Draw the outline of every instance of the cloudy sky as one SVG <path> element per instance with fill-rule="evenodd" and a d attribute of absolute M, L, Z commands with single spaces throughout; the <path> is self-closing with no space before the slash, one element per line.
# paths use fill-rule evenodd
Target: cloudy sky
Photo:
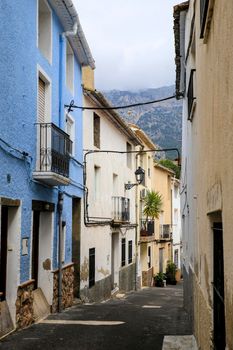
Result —
<path fill-rule="evenodd" d="M 173 28 L 173 5 L 180 2 L 177 0 L 73 0 L 77 9 L 81 23 L 96 63 L 95 78 L 95 82 L 96 88 L 101 90 L 118 89 L 139 89 L 157 87 L 174 84 L 175 78 L 174 51 Z"/>

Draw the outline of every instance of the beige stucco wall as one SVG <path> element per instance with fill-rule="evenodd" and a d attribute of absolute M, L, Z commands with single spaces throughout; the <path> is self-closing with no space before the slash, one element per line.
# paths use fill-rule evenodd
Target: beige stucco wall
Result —
<path fill-rule="evenodd" d="M 213 292 L 211 283 L 213 279 L 213 234 L 211 225 L 214 220 L 211 214 L 219 210 L 222 212 L 223 232 L 224 258 L 226 340 L 228 349 L 233 349 L 233 254 L 232 223 L 233 201 L 233 186 L 232 182 L 233 176 L 233 105 L 232 101 L 233 73 L 232 65 L 233 59 L 232 39 L 233 27 L 233 2 L 227 0 L 215 1 L 209 34 L 205 44 L 200 37 L 200 1 L 196 1 L 195 14 L 195 42 L 196 52 L 194 56 L 190 55 L 187 65 L 187 80 L 191 68 L 196 68 L 196 107 L 192 123 L 186 121 L 186 150 L 190 150 L 183 162 L 183 166 L 190 164 L 186 175 L 191 180 L 187 192 L 192 193 L 187 202 L 189 208 L 186 212 L 186 218 L 189 222 L 189 233 L 194 239 L 193 253 L 189 257 L 189 262 L 193 267 L 195 274 L 194 293 L 195 297 L 194 312 L 194 329 L 200 348 L 206 350 L 211 349 L 211 340 L 213 309 Z M 186 49 L 188 44 L 193 1 L 191 1 L 186 26 Z"/>
<path fill-rule="evenodd" d="M 172 207 L 172 198 L 171 191 L 172 187 L 171 182 L 171 176 L 172 174 L 165 169 L 157 165 L 156 164 L 153 168 L 152 175 L 152 189 L 155 191 L 160 193 L 162 197 L 162 203 L 163 201 L 162 210 L 163 214 L 160 215 L 160 219 L 156 221 L 156 235 L 158 238 L 159 232 L 159 225 L 162 224 L 167 224 L 171 225 L 172 223 L 172 211 L 171 213 Z"/>
<path fill-rule="evenodd" d="M 137 189 L 138 193 L 137 194 L 138 202 L 137 211 L 138 221 L 146 218 L 143 214 L 144 201 L 141 197 L 141 191 L 146 189 L 150 191 L 152 190 L 157 191 L 162 195 L 163 205 L 162 210 L 163 212 L 158 219 L 154 219 L 154 223 L 155 232 L 154 236 L 147 237 L 147 241 L 140 242 L 140 225 L 138 232 L 138 238 L 139 246 L 138 248 L 140 260 L 138 264 L 138 275 L 141 275 L 143 271 L 148 271 L 149 268 L 148 263 L 149 259 L 148 252 L 148 248 L 151 247 L 151 267 L 153 267 L 153 273 L 154 275 L 159 272 L 159 249 L 163 247 L 163 272 L 165 272 L 167 263 L 172 257 L 172 251 L 171 242 L 167 241 L 159 242 L 160 224 L 172 224 L 172 200 L 171 191 L 172 187 L 171 180 L 172 173 L 168 170 L 159 166 L 154 166 L 153 158 L 154 154 L 153 152 L 145 152 L 157 148 L 148 137 L 136 127 L 132 127 L 137 131 L 137 134 L 142 141 L 144 153 L 141 153 L 137 160 L 137 166 L 141 166 L 145 171 L 145 180 L 143 185 L 139 185 Z"/>

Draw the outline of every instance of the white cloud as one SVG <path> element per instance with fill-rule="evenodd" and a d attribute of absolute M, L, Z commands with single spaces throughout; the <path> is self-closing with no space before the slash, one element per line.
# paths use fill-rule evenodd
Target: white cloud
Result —
<path fill-rule="evenodd" d="M 170 0 L 73 0 L 78 11 L 81 23 L 96 63 L 95 79 L 96 83 L 96 88 L 105 90 L 112 89 L 133 89 L 155 87 L 172 84 L 174 83 L 175 76 L 174 55 L 173 26 L 173 6 L 180 1 Z"/>

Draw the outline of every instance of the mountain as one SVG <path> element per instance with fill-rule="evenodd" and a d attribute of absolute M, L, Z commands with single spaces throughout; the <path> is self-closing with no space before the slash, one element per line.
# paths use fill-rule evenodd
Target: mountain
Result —
<path fill-rule="evenodd" d="M 175 99 L 165 101 L 148 105 L 136 107 L 129 109 L 118 110 L 119 114 L 128 122 L 136 124 L 153 140 L 153 142 L 161 148 L 176 148 L 181 149 L 181 141 L 182 133 L 181 135 L 182 119 L 182 102 Z M 174 95 L 175 90 L 175 86 L 164 86 L 166 87 L 146 89 L 135 91 L 128 91 L 112 90 L 103 92 L 106 97 L 113 106 L 118 106 L 144 102 L 160 99 Z M 176 152 L 168 152 L 167 157 L 172 158 L 177 156 Z"/>

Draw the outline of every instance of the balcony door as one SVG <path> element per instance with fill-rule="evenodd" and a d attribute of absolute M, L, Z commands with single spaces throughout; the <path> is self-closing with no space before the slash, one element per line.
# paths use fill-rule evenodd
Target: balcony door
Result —
<path fill-rule="evenodd" d="M 164 248 L 159 248 L 159 272 L 162 272 L 163 274 L 164 264 L 163 265 L 164 258 Z"/>
<path fill-rule="evenodd" d="M 38 285 L 38 273 L 39 253 L 39 240 L 40 220 L 40 211 L 33 210 L 33 228 L 32 247 L 32 253 L 31 274 L 31 278 L 35 280 L 34 284 L 34 288 L 37 289 Z"/>
<path fill-rule="evenodd" d="M 38 122 L 40 123 L 44 123 L 45 121 L 45 105 L 46 89 L 46 85 L 44 81 L 39 77 L 38 86 Z"/>
<path fill-rule="evenodd" d="M 1 211 L 1 222 L 0 243 L 0 300 L 5 300 L 6 298 L 6 288 L 7 268 L 7 244 L 8 224 L 8 207 L 4 206 L 2 206 Z"/>

